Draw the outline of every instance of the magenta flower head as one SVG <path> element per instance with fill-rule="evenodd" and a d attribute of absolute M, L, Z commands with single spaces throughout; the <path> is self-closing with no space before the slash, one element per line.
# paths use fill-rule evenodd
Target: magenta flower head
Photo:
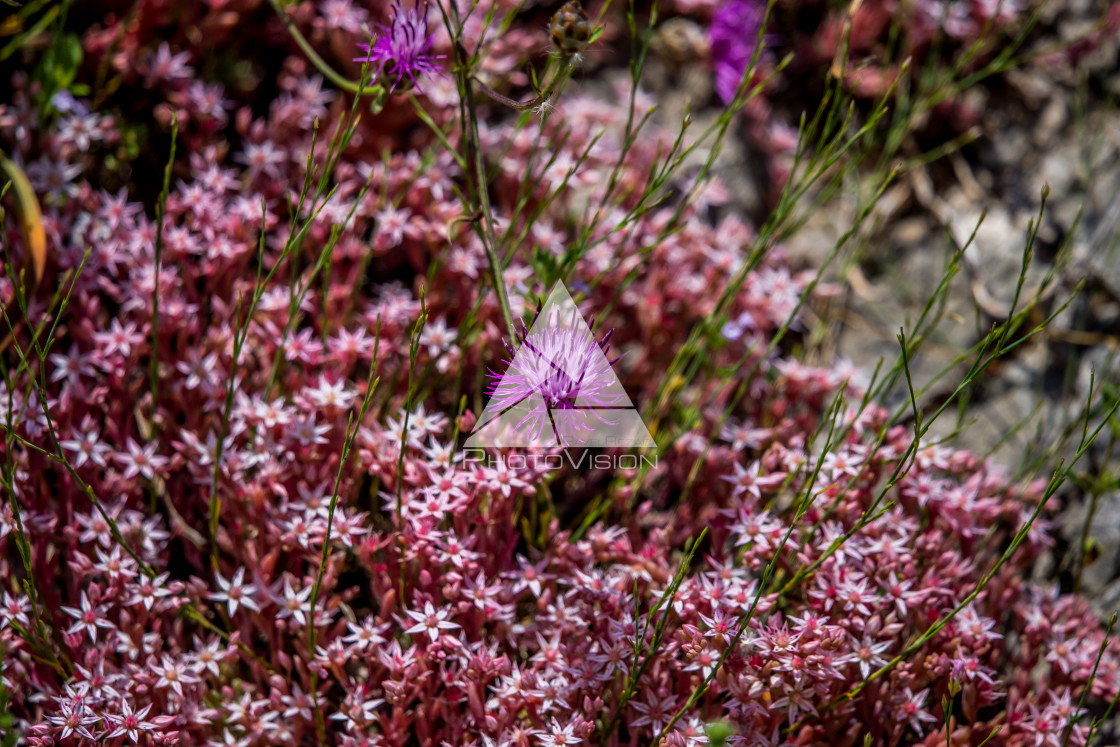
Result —
<path fill-rule="evenodd" d="M 624 406 L 615 387 L 616 378 L 611 369 L 618 359 L 607 360 L 610 331 L 598 343 L 591 335 L 575 327 L 554 324 L 529 332 L 523 328 L 519 344 L 509 347 L 510 357 L 504 374 L 489 370 L 492 383 L 487 393 L 504 412 L 519 407 L 516 428 L 533 440 L 542 439 L 564 446 L 582 445 L 597 425 L 615 425 L 617 421 L 605 416 L 612 409 Z"/>
<path fill-rule="evenodd" d="M 381 24 L 373 44 L 358 44 L 365 51 L 365 55 L 354 58 L 356 62 L 369 62 L 377 67 L 377 82 L 386 71 L 396 78 L 386 87 L 390 93 L 406 78 L 419 90 L 417 76 L 438 73 L 440 68 L 434 62 L 442 57 L 431 53 L 434 36 L 428 33 L 427 4 L 415 5 L 409 10 L 404 10 L 399 0 L 395 0 L 391 8 L 391 19 L 388 26 Z"/>
<path fill-rule="evenodd" d="M 709 31 L 711 46 L 711 57 L 715 74 L 715 90 L 725 104 L 733 99 L 754 52 L 760 29 L 765 19 L 766 7 L 764 0 L 724 0 L 713 15 Z"/>
<path fill-rule="evenodd" d="M 490 370 L 489 403 L 466 446 L 587 447 L 647 447 L 655 445 L 612 368 L 619 358 L 608 359 L 610 331 L 597 341 L 562 284 L 557 283 L 531 329 L 523 327 L 518 339 L 507 345 L 509 353 L 504 374 Z"/>

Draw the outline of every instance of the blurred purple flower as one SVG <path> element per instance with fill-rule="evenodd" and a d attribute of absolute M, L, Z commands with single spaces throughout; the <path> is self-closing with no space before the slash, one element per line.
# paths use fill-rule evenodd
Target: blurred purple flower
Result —
<path fill-rule="evenodd" d="M 386 70 L 396 78 L 387 87 L 391 93 L 406 76 L 418 90 L 417 75 L 430 75 L 440 70 L 433 62 L 442 57 L 431 54 L 433 35 L 428 34 L 427 5 L 416 5 L 410 10 L 403 10 L 399 0 L 395 0 L 392 6 L 390 25 L 379 25 L 377 36 L 372 45 L 358 44 L 366 53 L 353 59 L 357 62 L 369 62 L 377 67 L 377 81 Z"/>
<path fill-rule="evenodd" d="M 729 103 L 734 97 L 745 71 L 751 60 L 766 13 L 766 3 L 762 0 L 726 0 L 718 8 L 713 16 L 709 30 L 711 45 L 711 57 L 715 73 L 715 90 L 724 103 Z"/>

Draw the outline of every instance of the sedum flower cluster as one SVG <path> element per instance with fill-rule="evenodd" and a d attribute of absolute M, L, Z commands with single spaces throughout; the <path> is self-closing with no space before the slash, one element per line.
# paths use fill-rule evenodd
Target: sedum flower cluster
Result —
<path fill-rule="evenodd" d="M 276 18 L 249 1 L 191 5 L 149 0 L 135 17 L 105 16 L 81 37 L 91 72 L 103 63 L 120 87 L 106 99 L 39 95 L 42 82 L 18 72 L 0 112 L 0 138 L 40 198 L 48 246 L 47 276 L 26 307 L 26 322 L 54 330 L 40 356 L 24 328 L 5 353 L 3 470 L 5 501 L 0 510 L 0 686 L 11 727 L 28 745 L 470 745 L 474 746 L 708 745 L 707 725 L 725 721 L 733 745 L 946 743 L 1043 745 L 1084 744 L 1089 726 L 1080 703 L 1101 704 L 1120 692 L 1119 654 L 1082 598 L 1030 580 L 1030 569 L 1051 543 L 1044 517 L 1030 522 L 1045 485 L 1017 486 L 1001 466 L 930 442 L 908 451 L 913 434 L 876 405 L 861 407 L 853 370 L 809 368 L 770 343 L 800 304 L 807 277 L 788 268 L 780 247 L 751 263 L 754 229 L 722 208 L 727 192 L 712 180 L 689 201 L 641 205 L 650 167 L 672 147 L 672 132 L 626 138 L 628 98 L 643 112 L 650 99 L 621 85 L 609 102 L 571 87 L 546 121 L 523 122 L 483 105 L 477 127 L 496 233 L 510 250 L 501 274 L 514 316 L 529 318 L 556 270 L 624 355 L 613 369 L 640 408 L 655 404 L 678 353 L 730 289 L 730 315 L 698 376 L 671 396 L 694 413 L 640 483 L 606 469 L 550 471 L 506 453 L 483 465 L 466 464 L 457 445 L 479 411 L 487 371 L 508 355 L 483 232 L 462 202 L 471 178 L 457 89 L 443 66 L 415 94 L 452 151 L 419 120 L 407 96 L 393 95 L 329 156 L 353 101 L 312 68 Z M 340 70 L 373 24 L 395 22 L 348 0 L 322 0 L 283 10 Z M 504 37 L 485 37 L 480 8 L 465 21 L 467 47 L 485 38 L 488 79 L 517 87 L 524 55 L 546 42 L 546 24 L 514 25 Z M 137 135 L 137 121 L 151 135 L 132 172 L 106 168 Z M 434 4 L 394 12 L 430 13 L 432 57 L 454 53 Z M 139 167 L 161 172 L 177 128 L 165 204 Z M 256 89 L 227 77 L 236 68 L 261 79 Z M 23 239 L 10 222 L 6 237 L 15 250 Z M 378 58 L 383 74 L 408 72 Z M 7 275 L 4 300 L 19 289 Z"/>

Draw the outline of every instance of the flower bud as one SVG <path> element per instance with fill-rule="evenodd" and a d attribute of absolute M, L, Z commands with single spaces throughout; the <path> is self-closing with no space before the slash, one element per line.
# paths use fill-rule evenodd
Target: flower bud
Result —
<path fill-rule="evenodd" d="M 551 20 L 549 30 L 551 39 L 558 53 L 563 57 L 571 57 L 582 52 L 591 36 L 591 27 L 589 19 L 578 0 L 573 0 L 564 4 L 554 15 Z"/>

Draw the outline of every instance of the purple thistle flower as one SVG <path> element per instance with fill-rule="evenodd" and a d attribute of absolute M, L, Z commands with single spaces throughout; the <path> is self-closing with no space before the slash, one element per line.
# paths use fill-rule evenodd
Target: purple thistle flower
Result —
<path fill-rule="evenodd" d="M 537 439 L 547 430 L 561 446 L 574 446 L 585 442 L 584 434 L 595 431 L 594 420 L 603 425 L 618 425 L 603 415 L 605 411 L 629 404 L 617 386 L 612 367 L 619 359 L 609 360 L 606 356 L 612 331 L 606 333 L 598 343 L 590 333 L 575 326 L 563 327 L 551 325 L 528 333 L 523 326 L 518 348 L 509 347 L 510 357 L 505 374 L 489 371 L 493 381 L 488 392 L 497 407 L 504 411 L 516 406 L 524 415 L 515 427 L 531 439 Z"/>
<path fill-rule="evenodd" d="M 766 3 L 759 0 L 727 0 L 720 5 L 713 16 L 709 30 L 711 45 L 711 57 L 715 73 L 715 90 L 725 104 L 733 99 L 754 52 L 760 29 L 765 18 Z"/>
<path fill-rule="evenodd" d="M 410 10 L 403 10 L 399 0 L 395 0 L 391 9 L 391 20 L 388 26 L 381 24 L 373 44 L 358 44 L 367 53 L 353 60 L 357 62 L 369 62 L 377 67 L 377 80 L 386 70 L 396 78 L 387 88 L 391 93 L 406 76 L 419 91 L 416 75 L 429 75 L 439 72 L 439 67 L 433 62 L 443 56 L 430 54 L 434 35 L 428 34 L 427 5 L 416 5 Z"/>

